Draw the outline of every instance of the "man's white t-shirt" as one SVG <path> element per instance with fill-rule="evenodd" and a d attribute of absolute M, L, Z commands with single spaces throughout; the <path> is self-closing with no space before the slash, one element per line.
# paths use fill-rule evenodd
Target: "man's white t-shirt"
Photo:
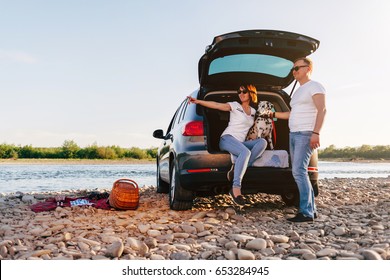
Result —
<path fill-rule="evenodd" d="M 255 109 L 251 107 L 251 114 L 247 115 L 244 110 L 240 103 L 236 102 L 228 102 L 231 108 L 230 113 L 230 119 L 228 125 L 224 131 L 221 136 L 229 134 L 236 138 L 239 142 L 244 142 L 248 131 L 254 122 L 254 118 L 256 111 Z"/>
<path fill-rule="evenodd" d="M 289 128 L 291 132 L 304 131 L 313 131 L 315 125 L 317 113 L 317 109 L 314 103 L 312 96 L 316 94 L 325 94 L 325 90 L 323 86 L 319 83 L 315 81 L 310 80 L 298 88 L 297 91 L 293 95 L 290 103 L 291 109 L 289 120 Z"/>

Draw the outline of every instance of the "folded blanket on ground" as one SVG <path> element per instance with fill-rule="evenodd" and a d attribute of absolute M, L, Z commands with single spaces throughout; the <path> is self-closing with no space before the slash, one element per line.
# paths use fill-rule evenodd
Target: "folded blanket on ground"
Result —
<path fill-rule="evenodd" d="M 55 210 L 58 207 L 64 207 L 85 206 L 91 206 L 100 209 L 109 209 L 111 208 L 108 202 L 108 198 L 103 198 L 95 200 L 87 197 L 81 197 L 75 198 L 65 197 L 65 199 L 60 201 L 55 198 L 49 198 L 45 201 L 36 203 L 30 206 L 30 209 L 35 212 L 39 212 Z"/>

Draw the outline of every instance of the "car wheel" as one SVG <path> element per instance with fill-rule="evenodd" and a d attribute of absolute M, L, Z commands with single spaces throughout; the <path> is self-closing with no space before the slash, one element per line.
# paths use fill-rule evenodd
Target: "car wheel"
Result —
<path fill-rule="evenodd" d="M 299 193 L 297 192 L 288 192 L 290 193 L 285 193 L 281 195 L 281 197 L 284 202 L 287 206 L 299 206 Z"/>
<path fill-rule="evenodd" d="M 156 179 L 157 183 L 157 193 L 168 193 L 169 191 L 169 184 L 165 182 L 161 179 L 160 173 L 160 169 L 158 163 L 157 165 Z"/>
<path fill-rule="evenodd" d="M 181 187 L 179 179 L 179 175 L 177 171 L 175 166 L 171 166 L 171 174 L 170 187 L 169 198 L 170 208 L 173 210 L 187 210 L 192 208 L 193 202 L 193 192 L 186 190 Z"/>

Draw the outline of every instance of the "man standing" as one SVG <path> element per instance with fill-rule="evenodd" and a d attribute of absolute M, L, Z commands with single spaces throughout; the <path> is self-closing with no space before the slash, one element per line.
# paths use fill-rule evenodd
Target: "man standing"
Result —
<path fill-rule="evenodd" d="M 313 62 L 309 59 L 305 57 L 296 60 L 292 69 L 294 78 L 299 82 L 300 86 L 293 95 L 290 103 L 291 107 L 291 112 L 280 112 L 270 113 L 269 116 L 289 120 L 290 138 L 290 151 L 292 166 L 292 173 L 299 190 L 300 201 L 298 214 L 295 217 L 287 219 L 292 222 L 312 222 L 316 216 L 316 209 L 313 189 L 308 174 L 308 167 L 311 155 L 316 148 L 320 147 L 320 133 L 324 120 L 326 112 L 325 99 L 325 88 L 319 83 L 310 79 L 313 68 Z"/>

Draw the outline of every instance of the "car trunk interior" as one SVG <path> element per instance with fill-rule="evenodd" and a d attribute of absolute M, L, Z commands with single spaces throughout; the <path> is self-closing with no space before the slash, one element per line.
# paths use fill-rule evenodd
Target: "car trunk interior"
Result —
<path fill-rule="evenodd" d="M 203 114 L 205 118 L 205 132 L 207 136 L 207 145 L 209 153 L 220 153 L 221 151 L 219 147 L 219 140 L 222 133 L 227 126 L 229 121 L 229 112 L 226 112 L 199 106 L 199 110 L 203 110 Z M 288 151 L 289 136 L 288 121 L 279 119 L 274 122 L 276 134 L 276 143 L 274 149 L 277 150 L 284 150 Z M 280 95 L 272 92 L 258 92 L 258 101 L 267 101 L 272 102 L 277 112 L 288 111 L 289 109 Z M 235 101 L 239 102 L 238 93 L 217 91 L 209 93 L 205 96 L 205 100 L 219 102 L 223 103 Z"/>

